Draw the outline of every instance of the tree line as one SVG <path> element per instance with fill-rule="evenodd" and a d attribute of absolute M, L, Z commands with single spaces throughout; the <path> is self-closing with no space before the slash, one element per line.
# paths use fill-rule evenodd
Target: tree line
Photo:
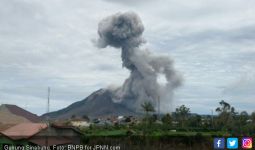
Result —
<path fill-rule="evenodd" d="M 154 114 L 155 110 L 153 106 L 150 102 L 144 102 L 141 106 L 145 113 L 144 122 L 149 125 L 154 123 L 158 121 L 161 123 L 170 127 L 185 130 L 193 130 L 191 129 L 204 130 L 223 131 L 232 135 L 251 135 L 255 133 L 255 112 L 250 114 L 245 111 L 237 112 L 236 109 L 227 102 L 222 99 L 219 103 L 219 107 L 215 108 L 215 111 L 218 113 L 215 115 L 202 115 L 191 113 L 190 109 L 184 105 L 179 106 L 174 112 L 158 116 L 158 115 Z"/>

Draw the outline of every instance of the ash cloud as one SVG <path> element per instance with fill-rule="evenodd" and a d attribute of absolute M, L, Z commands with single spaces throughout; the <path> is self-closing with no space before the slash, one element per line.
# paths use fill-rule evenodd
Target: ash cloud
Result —
<path fill-rule="evenodd" d="M 98 47 L 103 48 L 110 46 L 121 49 L 122 65 L 126 68 L 130 70 L 130 76 L 126 80 L 122 86 L 114 89 L 112 89 L 115 101 L 122 103 L 132 109 L 140 109 L 140 104 L 145 101 L 151 101 L 155 105 L 160 96 L 161 104 L 171 101 L 174 90 L 181 85 L 182 79 L 178 72 L 177 72 L 173 66 L 173 61 L 169 57 L 163 56 L 157 56 L 150 53 L 148 49 L 140 49 L 140 45 L 146 42 L 142 36 L 144 29 L 142 22 L 138 15 L 133 12 L 127 12 L 125 13 L 118 13 L 111 16 L 107 17 L 100 22 L 98 26 L 98 30 L 99 38 L 96 42 Z M 167 82 L 163 85 L 159 84 L 158 80 L 160 75 L 164 76 Z"/>

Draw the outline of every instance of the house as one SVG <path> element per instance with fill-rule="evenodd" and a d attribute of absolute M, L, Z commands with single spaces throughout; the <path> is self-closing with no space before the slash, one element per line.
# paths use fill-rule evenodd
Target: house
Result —
<path fill-rule="evenodd" d="M 136 124 L 138 122 L 137 118 L 136 118 L 133 116 L 118 116 L 117 121 L 118 119 L 118 124 L 126 125 L 127 123 L 127 125 L 130 124 Z"/>
<path fill-rule="evenodd" d="M 12 124 L 4 124 L 0 123 L 0 132 L 5 130 L 11 127 L 12 126 L 14 125 Z"/>
<path fill-rule="evenodd" d="M 2 136 L 0 140 L 0 147 L 7 142 L 7 144 L 12 144 L 25 145 L 29 144 L 41 146 L 63 145 L 68 144 L 80 144 L 80 138 L 82 135 L 78 130 L 72 127 L 62 126 L 50 125 L 50 126 L 45 123 L 21 123 L 9 128 L 5 130 L 0 133 Z"/>
<path fill-rule="evenodd" d="M 96 118 L 92 120 L 92 123 L 98 126 L 111 125 L 109 126 L 114 125 L 124 125 L 135 124 L 139 122 L 139 120 L 133 116 L 110 116 L 108 117 Z"/>
<path fill-rule="evenodd" d="M 15 125 L 7 129 L 0 132 L 1 135 L 0 140 L 0 147 L 4 146 L 2 145 L 4 144 L 17 145 L 25 145 L 30 144 L 28 140 L 27 139 L 36 134 L 42 130 L 48 127 L 47 126 L 46 124 L 32 123 L 20 123 L 22 124 Z"/>
<path fill-rule="evenodd" d="M 13 125 L 21 123 L 36 123 L 41 122 L 41 121 L 40 117 L 19 107 L 15 105 L 6 104 L 2 104 L 1 106 L 0 104 L 0 123 L 3 124 L 11 124 Z"/>
<path fill-rule="evenodd" d="M 89 127 L 90 125 L 89 121 L 85 119 L 79 118 L 74 118 L 76 119 L 72 119 L 70 122 L 71 126 L 78 127 Z"/>

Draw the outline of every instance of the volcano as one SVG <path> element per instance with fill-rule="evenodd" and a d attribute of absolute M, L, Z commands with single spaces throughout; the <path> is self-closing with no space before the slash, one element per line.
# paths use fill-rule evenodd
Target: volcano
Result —
<path fill-rule="evenodd" d="M 174 61 L 167 56 L 153 54 L 147 49 L 141 47 L 146 41 L 143 37 L 144 27 L 140 17 L 135 12 L 127 12 L 123 13 L 116 13 L 101 20 L 98 25 L 98 39 L 93 40 L 95 45 L 99 48 L 113 47 L 116 49 L 121 49 L 122 66 L 130 71 L 130 75 L 125 81 L 123 85 L 111 90 L 106 90 L 102 89 L 91 94 L 90 96 L 83 100 L 75 103 L 61 110 L 43 115 L 52 118 L 68 118 L 73 115 L 78 116 L 86 115 L 92 117 L 112 115 L 135 115 L 140 109 L 141 104 L 148 101 L 155 105 L 160 96 L 161 104 L 168 103 L 173 99 L 174 90 L 180 86 L 182 82 L 182 77 L 174 67 Z M 163 75 L 166 81 L 165 85 L 161 85 L 158 81 L 159 75 Z"/>
<path fill-rule="evenodd" d="M 91 118 L 103 117 L 110 116 L 116 116 L 123 115 L 128 116 L 132 115 L 133 116 L 139 115 L 139 113 L 135 112 L 135 111 L 128 108 L 124 105 L 120 103 L 117 103 L 113 102 L 112 98 L 112 94 L 109 90 L 103 89 L 99 89 L 101 90 L 96 91 L 83 100 L 76 102 L 63 109 L 53 112 L 47 113 L 43 115 L 42 114 L 42 118 L 57 119 L 67 119 L 73 117 L 71 116 L 82 117 L 85 115 Z"/>

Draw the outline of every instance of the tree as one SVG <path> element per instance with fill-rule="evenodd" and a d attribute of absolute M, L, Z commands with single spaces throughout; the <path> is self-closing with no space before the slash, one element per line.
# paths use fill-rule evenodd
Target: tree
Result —
<path fill-rule="evenodd" d="M 170 114 L 168 113 L 162 117 L 162 120 L 163 124 L 170 125 L 172 125 L 172 118 Z"/>
<path fill-rule="evenodd" d="M 156 114 L 151 115 L 148 119 L 149 119 L 149 123 L 155 123 L 157 121 L 158 115 Z"/>
<path fill-rule="evenodd" d="M 178 119 L 181 123 L 182 128 L 183 128 L 188 116 L 190 112 L 190 108 L 188 108 L 184 105 L 182 105 L 178 108 L 176 108 L 176 115 Z"/>
<path fill-rule="evenodd" d="M 145 102 L 141 104 L 141 106 L 145 112 L 146 114 L 145 119 L 148 124 L 149 118 L 149 112 L 155 112 L 155 110 L 151 102 L 147 101 L 149 102 L 146 101 Z"/>
<path fill-rule="evenodd" d="M 231 105 L 223 100 L 219 101 L 220 107 L 216 108 L 216 112 L 220 113 L 219 114 L 217 118 L 216 123 L 217 127 L 223 129 L 227 129 L 229 130 L 233 128 L 236 128 L 236 125 L 234 124 L 238 123 L 235 121 L 239 119 L 237 119 L 237 114 L 239 113 L 235 112 L 235 108 L 233 107 L 231 107 Z"/>
<path fill-rule="evenodd" d="M 223 100 L 222 99 L 219 103 L 221 107 L 216 108 L 216 112 L 221 113 L 225 112 L 229 112 L 231 109 L 231 108 L 230 104 L 226 102 Z"/>
<path fill-rule="evenodd" d="M 251 117 L 252 122 L 255 126 L 255 112 L 252 112 Z"/>
<path fill-rule="evenodd" d="M 202 117 L 200 115 L 196 114 L 197 115 L 194 115 L 190 117 L 189 118 L 187 124 L 188 122 L 188 126 L 193 127 L 201 127 L 202 123 Z"/>
<path fill-rule="evenodd" d="M 246 125 L 247 123 L 248 118 L 249 120 L 249 115 L 246 111 L 242 111 L 239 116 L 241 118 L 239 118 L 241 126 L 242 125 Z"/>
<path fill-rule="evenodd" d="M 151 102 L 143 102 L 145 103 L 141 104 L 141 106 L 146 113 L 147 114 L 150 112 L 155 112 L 155 110 Z"/>

